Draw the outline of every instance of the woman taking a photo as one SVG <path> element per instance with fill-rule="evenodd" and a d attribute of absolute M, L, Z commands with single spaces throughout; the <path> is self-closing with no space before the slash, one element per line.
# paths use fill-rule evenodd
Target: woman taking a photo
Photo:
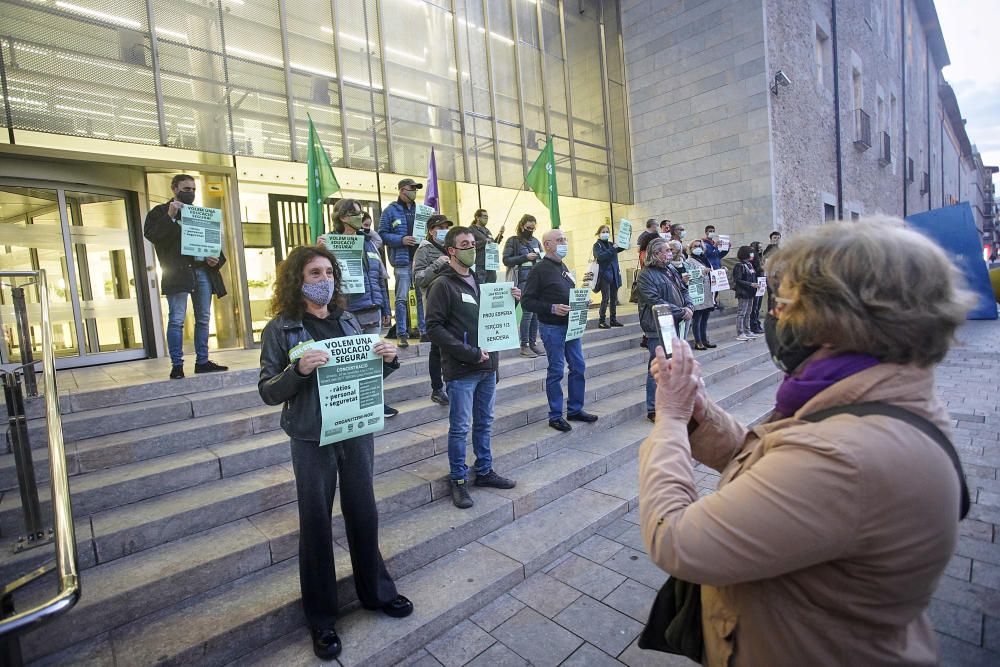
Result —
<path fill-rule="evenodd" d="M 592 254 L 599 267 L 594 286 L 592 291 L 601 293 L 601 300 L 599 312 L 599 328 L 605 329 L 625 326 L 616 319 L 617 293 L 622 284 L 622 280 L 619 265 L 618 256 L 624 249 L 615 246 L 610 239 L 611 232 L 609 225 L 601 225 L 598 229 L 596 235 L 598 239 L 593 246 Z M 605 318 L 608 308 L 610 302 L 610 326 Z"/>
<path fill-rule="evenodd" d="M 713 294 L 711 290 L 711 266 L 706 257 L 703 241 L 699 239 L 694 239 L 689 246 L 689 258 L 685 264 L 689 276 L 693 275 L 696 269 L 701 270 L 701 277 L 697 279 L 691 278 L 688 283 L 690 291 L 692 285 L 691 280 L 699 280 L 701 284 L 701 290 L 703 294 L 703 300 L 699 305 L 692 300 L 694 313 L 691 326 L 695 343 L 694 350 L 704 350 L 717 347 L 708 340 L 707 325 L 709 317 L 714 308 Z"/>
<path fill-rule="evenodd" d="M 700 585 L 703 665 L 937 665 L 937 644 L 926 607 L 953 553 L 967 497 L 958 459 L 948 439 L 950 414 L 935 394 L 934 366 L 944 358 L 973 301 L 946 255 L 929 238 L 886 221 L 826 225 L 803 232 L 768 259 L 779 305 L 765 321 L 768 348 L 776 365 L 786 373 L 770 420 L 749 430 L 707 397 L 698 367 L 686 343 L 675 339 L 669 363 L 659 349 L 654 369 L 656 384 L 656 424 L 640 449 L 640 515 L 643 538 L 652 562 L 679 580 Z M 718 490 L 699 499 L 691 457 L 721 472 Z"/>
<path fill-rule="evenodd" d="M 373 489 L 374 437 L 370 433 L 324 446 L 319 445 L 322 418 L 315 370 L 330 360 L 326 351 L 308 350 L 295 361 L 290 361 L 289 352 L 301 343 L 362 334 L 358 320 L 341 306 L 340 269 L 333 255 L 322 246 L 295 247 L 279 266 L 271 304 L 272 320 L 263 328 L 259 392 L 266 405 L 283 405 L 280 425 L 289 437 L 298 500 L 300 584 L 305 615 L 312 634 L 314 652 L 320 659 L 331 660 L 341 652 L 341 642 L 334 628 L 338 610 L 337 583 L 334 565 L 331 519 L 334 498 L 339 480 L 342 510 L 358 599 L 366 609 L 380 610 L 392 617 L 405 617 L 413 611 L 413 604 L 399 593 L 384 564 L 378 545 L 378 518 Z M 396 346 L 384 340 L 374 344 L 373 351 L 383 359 L 383 375 L 387 375 L 399 367 Z"/>

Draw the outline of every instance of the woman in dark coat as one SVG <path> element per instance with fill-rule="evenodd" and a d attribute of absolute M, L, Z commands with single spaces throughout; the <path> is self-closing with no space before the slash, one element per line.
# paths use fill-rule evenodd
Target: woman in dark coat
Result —
<path fill-rule="evenodd" d="M 610 239 L 611 232 L 609 225 L 601 225 L 598 229 L 596 234 L 598 238 L 593 247 L 593 255 L 599 267 L 593 288 L 593 292 L 600 292 L 602 296 L 599 311 L 599 328 L 606 329 L 612 327 L 620 327 L 625 326 L 616 319 L 617 293 L 622 284 L 618 255 L 625 249 L 615 246 Z M 610 326 L 606 321 L 605 317 L 610 303 Z"/>

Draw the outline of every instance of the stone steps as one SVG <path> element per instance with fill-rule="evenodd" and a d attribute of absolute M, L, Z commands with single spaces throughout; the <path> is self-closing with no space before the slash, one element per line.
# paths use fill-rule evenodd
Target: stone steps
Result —
<path fill-rule="evenodd" d="M 115 664 L 222 664 L 265 642 L 282 636 L 301 625 L 296 567 L 297 522 L 293 501 L 268 512 L 243 518 L 100 565 L 84 573 L 84 582 L 95 594 L 84 597 L 76 609 L 25 643 L 29 655 L 58 650 L 73 642 L 97 636 L 91 647 L 98 653 L 114 650 Z M 494 441 L 498 468 L 519 478 L 519 487 L 509 491 L 473 489 L 474 510 L 457 511 L 443 495 L 447 465 L 426 469 L 424 477 L 408 468 L 390 471 L 396 481 L 377 485 L 382 520 L 381 545 L 401 591 L 414 597 L 425 580 L 417 572 L 443 572 L 434 562 L 483 549 L 518 559 L 516 580 L 503 581 L 508 588 L 563 549 L 568 549 L 634 504 L 635 491 L 627 489 L 627 480 L 634 478 L 634 462 L 639 443 L 648 431 L 642 402 L 644 393 L 633 378 L 633 389 L 591 405 L 604 418 L 563 435 L 541 422 L 514 429 Z M 444 629 L 457 616 L 475 611 L 461 604 L 445 607 L 421 593 L 419 606 L 429 606 L 404 623 L 386 627 L 379 633 L 381 650 L 349 664 L 376 664 L 397 659 L 398 646 L 421 645 Z M 740 386 L 720 368 L 708 376 L 709 390 L 722 405 L 729 405 L 747 388 L 756 390 L 775 380 L 762 376 Z M 347 553 L 338 549 L 337 568 L 345 602 L 354 599 Z M 498 532 L 511 525 L 534 526 L 531 540 Z M 408 508 L 398 494 L 424 494 Z M 741 343 L 734 354 L 761 356 Z M 346 618 L 341 632 L 347 634 L 353 615 Z M 141 612 L 155 612 L 125 626 Z M 77 657 L 86 647 L 75 647 L 69 653 Z M 748 363 L 746 359 L 735 359 L 732 366 Z M 616 439 L 604 434 L 613 427 Z M 478 572 L 478 564 L 462 572 Z M 717 389 L 727 382 L 727 394 Z M 491 554 L 496 563 L 508 562 Z"/>

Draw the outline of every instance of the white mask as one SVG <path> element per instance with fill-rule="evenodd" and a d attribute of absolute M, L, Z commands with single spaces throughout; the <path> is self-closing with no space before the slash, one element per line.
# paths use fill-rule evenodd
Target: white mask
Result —
<path fill-rule="evenodd" d="M 601 240 L 605 241 L 609 240 L 610 236 L 609 232 L 603 232 L 598 236 Z"/>
<path fill-rule="evenodd" d="M 697 247 L 692 250 L 693 255 L 700 256 L 704 254 L 704 251 L 702 247 Z"/>

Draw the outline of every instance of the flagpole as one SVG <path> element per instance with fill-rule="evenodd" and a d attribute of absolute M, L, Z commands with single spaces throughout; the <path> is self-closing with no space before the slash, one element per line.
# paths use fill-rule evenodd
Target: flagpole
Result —
<path fill-rule="evenodd" d="M 506 214 L 501 226 L 505 228 L 506 223 L 513 208 L 517 198 L 521 192 L 525 190 L 526 180 L 522 182 L 520 188 L 516 192 L 511 204 Z"/>

